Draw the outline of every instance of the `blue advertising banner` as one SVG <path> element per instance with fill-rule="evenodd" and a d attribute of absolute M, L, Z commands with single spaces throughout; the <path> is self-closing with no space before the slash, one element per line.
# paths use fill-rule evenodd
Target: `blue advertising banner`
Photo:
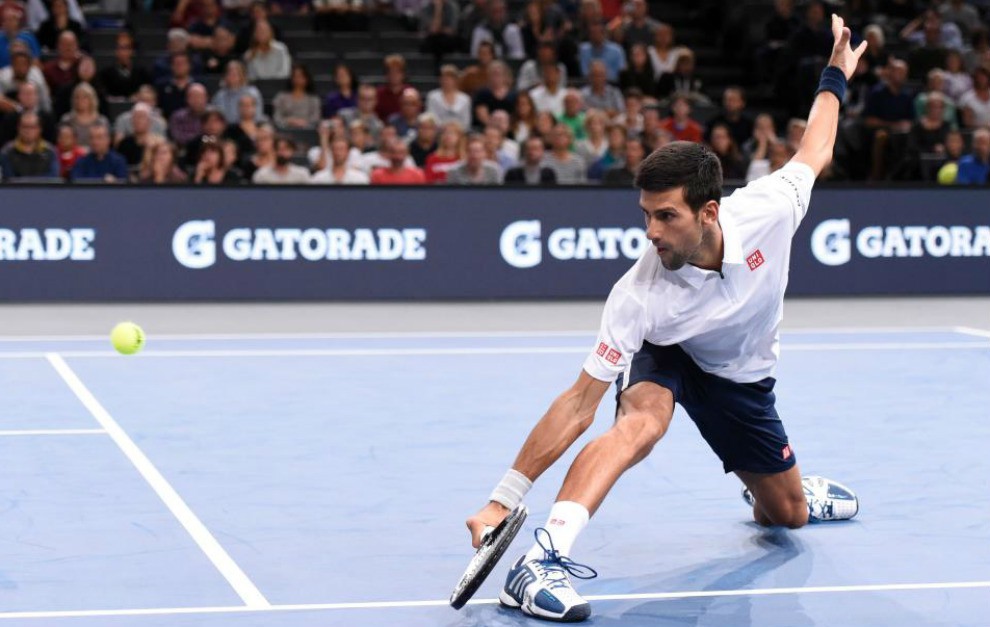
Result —
<path fill-rule="evenodd" d="M 0 187 L 0 300 L 11 301 L 258 300 L 439 300 L 462 299 L 605 298 L 612 284 L 648 247 L 634 190 L 583 188 L 542 189 L 314 188 L 205 188 Z M 956 189 L 817 189 L 809 213 L 794 239 L 789 295 L 917 294 L 990 294 L 990 192 Z"/>

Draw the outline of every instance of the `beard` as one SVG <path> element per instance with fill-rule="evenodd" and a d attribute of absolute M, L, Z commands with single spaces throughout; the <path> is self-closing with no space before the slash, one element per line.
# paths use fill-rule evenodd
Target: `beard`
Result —
<path fill-rule="evenodd" d="M 688 263 L 693 260 L 704 247 L 710 236 L 707 230 L 701 227 L 698 240 L 695 245 L 688 247 L 676 249 L 667 247 L 662 255 L 658 250 L 662 266 L 669 271 L 676 271 L 681 269 Z M 700 214 L 697 219 L 697 225 L 701 226 Z"/>
<path fill-rule="evenodd" d="M 281 155 L 276 155 L 275 160 L 276 164 L 280 167 L 285 167 L 290 161 L 290 159 Z"/>

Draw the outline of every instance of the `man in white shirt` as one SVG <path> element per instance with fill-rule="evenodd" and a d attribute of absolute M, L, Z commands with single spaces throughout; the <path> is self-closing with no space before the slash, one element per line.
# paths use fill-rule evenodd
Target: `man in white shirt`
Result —
<path fill-rule="evenodd" d="M 832 16 L 834 44 L 829 66 L 823 72 L 802 143 L 793 160 L 778 172 L 743 187 L 721 202 L 722 176 L 718 158 L 702 144 L 671 142 L 646 158 L 635 176 L 651 248 L 616 284 L 607 300 L 598 339 L 575 383 L 556 400 L 530 434 L 512 466 L 490 496 L 488 504 L 466 522 L 477 547 L 485 527 L 497 525 L 521 501 L 533 483 L 590 426 L 601 401 L 613 381 L 618 385 L 615 425 L 584 448 L 571 465 L 544 529 L 538 530 L 537 542 L 509 571 L 499 602 L 533 616 L 553 621 L 580 621 L 591 615 L 590 605 L 571 587 L 568 573 L 583 578 L 596 573 L 568 558 L 575 540 L 619 477 L 650 453 L 669 427 L 675 403 L 681 403 L 728 472 L 734 472 L 744 484 L 757 523 L 798 528 L 813 520 L 852 518 L 859 504 L 848 488 L 821 478 L 801 478 L 793 451 L 774 407 L 774 374 L 792 238 L 808 208 L 813 181 L 831 160 L 842 98 L 866 43 L 854 50 L 849 46 L 850 32 L 839 17 Z"/>

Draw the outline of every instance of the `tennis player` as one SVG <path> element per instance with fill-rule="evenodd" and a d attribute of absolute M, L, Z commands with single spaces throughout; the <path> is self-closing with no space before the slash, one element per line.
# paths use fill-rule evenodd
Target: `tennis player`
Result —
<path fill-rule="evenodd" d="M 800 528 L 811 520 L 850 518 L 859 510 L 855 496 L 841 485 L 818 477 L 801 479 L 795 456 L 775 407 L 774 375 L 792 238 L 807 210 L 814 181 L 831 159 L 845 87 L 867 45 L 850 48 L 850 31 L 836 15 L 831 24 L 835 42 L 828 67 L 823 72 L 799 151 L 785 167 L 738 190 L 721 203 L 722 175 L 718 158 L 700 143 L 676 142 L 655 151 L 641 165 L 635 178 L 652 248 L 615 284 L 606 303 L 597 342 L 574 385 L 558 397 L 529 435 L 510 470 L 491 494 L 489 503 L 467 521 L 476 548 L 485 527 L 497 525 L 522 499 L 534 482 L 589 427 L 611 382 L 617 385 L 617 414 L 613 427 L 582 450 L 569 469 L 545 527 L 536 531 L 537 543 L 510 570 L 499 601 L 532 616 L 557 621 L 580 621 L 590 616 L 590 605 L 574 591 L 568 574 L 589 579 L 595 572 L 569 559 L 576 538 L 622 473 L 646 457 L 668 429 L 675 403 L 681 403 L 727 471 L 735 473 L 745 485 L 744 493 L 759 524 Z"/>

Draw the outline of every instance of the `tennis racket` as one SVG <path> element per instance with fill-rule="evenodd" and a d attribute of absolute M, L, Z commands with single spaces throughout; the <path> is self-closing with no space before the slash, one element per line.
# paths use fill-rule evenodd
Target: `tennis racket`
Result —
<path fill-rule="evenodd" d="M 520 530 L 528 515 L 528 511 L 525 505 L 520 504 L 496 527 L 492 528 L 483 536 L 481 544 L 455 588 L 450 598 L 450 605 L 455 609 L 461 609 L 480 587 L 509 546 Z"/>

